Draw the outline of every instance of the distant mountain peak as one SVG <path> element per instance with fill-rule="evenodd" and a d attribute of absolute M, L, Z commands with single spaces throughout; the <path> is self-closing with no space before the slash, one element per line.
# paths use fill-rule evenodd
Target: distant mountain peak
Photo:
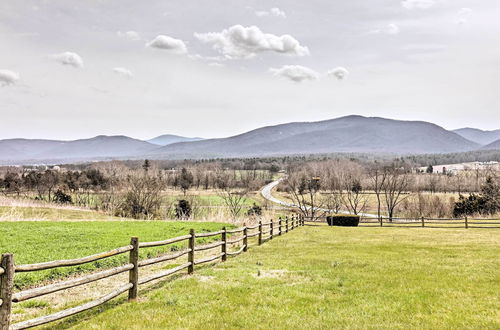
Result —
<path fill-rule="evenodd" d="M 478 143 L 482 145 L 487 145 L 499 139 L 500 139 L 500 130 L 490 130 L 492 131 L 478 129 L 476 128 L 467 127 L 465 128 L 461 128 L 452 131 L 471 141 Z"/>
<path fill-rule="evenodd" d="M 186 137 L 170 134 L 164 134 L 146 141 L 148 142 L 156 145 L 163 146 L 181 142 L 190 142 L 203 140 L 203 138 L 197 137 Z"/>

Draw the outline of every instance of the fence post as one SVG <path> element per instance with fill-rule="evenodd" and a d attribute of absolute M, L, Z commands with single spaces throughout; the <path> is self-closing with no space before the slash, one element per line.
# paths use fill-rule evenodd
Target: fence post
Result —
<path fill-rule="evenodd" d="M 422 227 L 425 227 L 425 221 L 424 217 L 421 217 Z"/>
<path fill-rule="evenodd" d="M 465 218 L 465 229 L 468 229 L 468 219 L 466 215 Z"/>
<path fill-rule="evenodd" d="M 273 239 L 274 231 L 274 224 L 272 218 L 270 221 L 270 239 Z"/>
<path fill-rule="evenodd" d="M 137 296 L 138 288 L 139 269 L 138 265 L 139 255 L 139 237 L 132 237 L 130 243 L 134 248 L 130 251 L 129 258 L 129 264 L 133 264 L 133 268 L 129 270 L 129 281 L 133 286 L 129 289 L 128 296 L 128 301 L 136 300 Z"/>
<path fill-rule="evenodd" d="M 380 227 L 383 227 L 383 217 L 381 216 L 379 217 Z"/>
<path fill-rule="evenodd" d="M 291 219 L 291 230 L 293 230 L 294 229 L 295 217 L 296 216 L 292 216 Z"/>
<path fill-rule="evenodd" d="M 279 228 L 278 235 L 281 236 L 282 234 L 282 219 L 283 218 L 279 217 L 278 224 L 278 230 Z"/>
<path fill-rule="evenodd" d="M 259 221 L 259 225 L 258 227 L 259 231 L 258 240 L 258 245 L 261 245 L 262 243 L 262 221 Z"/>
<path fill-rule="evenodd" d="M 223 243 L 221 246 L 222 260 L 223 262 L 227 260 L 227 253 L 226 255 L 227 249 L 227 236 L 226 227 L 223 227 L 222 230 L 221 239 Z"/>
<path fill-rule="evenodd" d="M 247 227 L 245 223 L 242 225 L 244 226 L 243 231 L 243 246 L 244 244 L 243 251 L 246 252 L 247 252 L 248 248 L 248 242 L 247 231 Z"/>
<path fill-rule="evenodd" d="M 289 221 L 288 216 L 286 216 L 285 221 L 285 233 L 288 233 L 289 228 L 288 221 Z"/>
<path fill-rule="evenodd" d="M 190 233 L 191 237 L 189 239 L 188 245 L 189 250 L 188 257 L 188 261 L 190 264 L 188 267 L 188 274 L 192 274 L 194 271 L 194 260 L 195 240 L 195 231 L 194 229 L 190 229 Z"/>
<path fill-rule="evenodd" d="M 8 330 L 10 325 L 11 311 L 12 299 L 14 275 L 14 258 L 12 254 L 3 254 L 1 260 L 1 268 L 3 272 L 0 276 L 0 330 Z"/>

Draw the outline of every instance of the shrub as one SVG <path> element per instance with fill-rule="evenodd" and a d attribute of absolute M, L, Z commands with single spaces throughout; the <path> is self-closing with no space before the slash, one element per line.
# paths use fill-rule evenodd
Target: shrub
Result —
<path fill-rule="evenodd" d="M 329 226 L 342 226 L 353 227 L 358 226 L 360 218 L 359 216 L 351 215 L 336 215 L 334 216 L 328 216 L 327 218 L 327 222 Z"/>
<path fill-rule="evenodd" d="M 261 216 L 262 214 L 262 207 L 258 206 L 257 204 L 253 203 L 253 206 L 248 210 L 247 215 L 250 216 Z"/>
<path fill-rule="evenodd" d="M 184 200 L 179 200 L 177 204 L 175 209 L 176 211 L 176 218 L 181 219 L 186 219 L 190 217 L 191 215 L 192 210 L 191 205 L 188 200 L 186 200 L 182 199 Z"/>
<path fill-rule="evenodd" d="M 71 204 L 72 202 L 72 197 L 69 195 L 60 190 L 57 190 L 54 194 L 53 201 L 57 203 L 64 204 Z"/>

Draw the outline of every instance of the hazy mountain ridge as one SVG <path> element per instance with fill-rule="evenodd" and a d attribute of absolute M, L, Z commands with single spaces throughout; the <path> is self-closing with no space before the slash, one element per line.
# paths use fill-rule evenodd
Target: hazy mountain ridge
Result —
<path fill-rule="evenodd" d="M 486 145 L 496 141 L 496 140 L 500 139 L 500 129 L 491 131 L 487 131 L 474 128 L 461 128 L 452 131 L 471 141 L 478 143 L 482 145 Z"/>
<path fill-rule="evenodd" d="M 497 140 L 487 145 L 482 147 L 481 150 L 500 150 L 500 139 Z"/>
<path fill-rule="evenodd" d="M 314 153 L 343 152 L 375 152 L 398 153 L 431 153 L 468 151 L 476 149 L 481 146 L 437 125 L 419 121 L 401 121 L 374 117 L 370 118 L 359 116 L 348 116 L 336 119 L 314 122 L 291 123 L 265 127 L 235 136 L 223 139 L 212 139 L 196 142 L 175 144 L 164 147 L 157 150 L 158 155 L 167 158 L 188 157 L 243 157 Z"/>
<path fill-rule="evenodd" d="M 204 140 L 203 138 L 197 137 L 186 137 L 170 134 L 164 134 L 148 140 L 145 141 L 160 146 L 164 146 L 180 142 L 190 142 Z"/>
<path fill-rule="evenodd" d="M 92 138 L 69 141 L 19 139 L 0 140 L 0 160 L 4 162 L 16 163 L 20 161 L 28 161 L 32 162 L 41 161 L 78 161 L 102 159 L 108 159 L 141 155 L 152 151 L 158 148 L 158 146 L 139 140 L 124 136 L 104 136 L 100 135 Z M 4 150 L 15 150 L 10 152 Z"/>
<path fill-rule="evenodd" d="M 199 138 L 189 138 L 166 134 L 147 141 L 138 140 L 125 136 L 97 136 L 93 138 L 70 141 L 15 139 L 0 140 L 0 162 L 5 163 L 21 163 L 25 161 L 29 163 L 87 161 L 113 159 L 135 159 L 140 158 L 165 159 L 274 156 L 343 152 L 370 153 L 374 152 L 400 154 L 447 153 L 469 151 L 483 149 L 481 144 L 471 141 L 458 134 L 431 123 L 420 121 L 405 121 L 353 115 L 329 120 L 313 122 L 296 122 L 258 128 L 241 134 L 225 138 L 194 140 Z M 150 142 L 168 143 L 165 147 Z"/>

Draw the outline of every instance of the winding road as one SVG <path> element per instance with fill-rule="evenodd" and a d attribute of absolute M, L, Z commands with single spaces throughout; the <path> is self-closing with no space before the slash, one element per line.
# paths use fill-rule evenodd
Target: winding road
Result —
<path fill-rule="evenodd" d="M 291 203 L 280 200 L 272 195 L 272 190 L 284 179 L 281 178 L 268 184 L 261 189 L 261 195 L 266 199 L 272 202 L 280 205 L 285 207 L 294 208 L 299 208 L 296 204 Z M 373 218 L 377 218 L 377 215 L 366 213 L 357 214 L 363 217 Z M 327 212 L 334 212 L 330 209 L 320 208 L 316 208 L 316 210 Z M 351 214 L 350 212 L 344 211 L 339 212 L 345 214 Z"/>

